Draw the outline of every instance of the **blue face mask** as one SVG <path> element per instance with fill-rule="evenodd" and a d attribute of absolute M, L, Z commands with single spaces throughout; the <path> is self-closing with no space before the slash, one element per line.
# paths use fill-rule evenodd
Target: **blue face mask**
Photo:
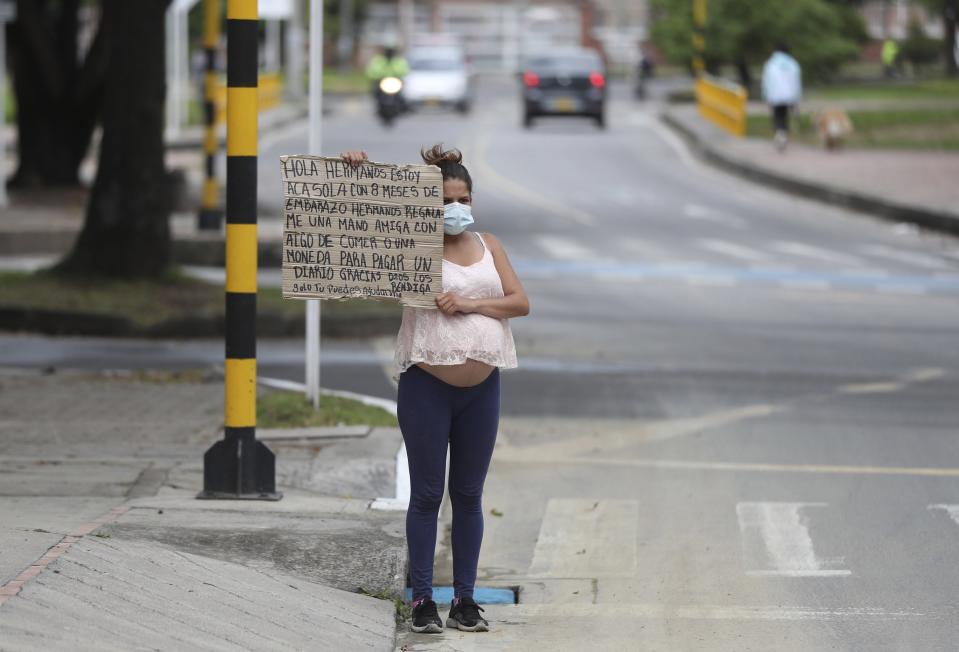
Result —
<path fill-rule="evenodd" d="M 471 206 L 457 202 L 452 202 L 444 206 L 444 232 L 448 235 L 457 235 L 463 232 L 469 225 L 475 223 L 471 214 Z"/>

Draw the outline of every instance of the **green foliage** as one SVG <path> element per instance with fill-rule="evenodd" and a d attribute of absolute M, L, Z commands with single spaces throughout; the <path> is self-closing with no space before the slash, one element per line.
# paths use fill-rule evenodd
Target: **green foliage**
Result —
<path fill-rule="evenodd" d="M 852 7 L 823 0 L 768 0 L 758 3 L 752 0 L 710 0 L 708 21 L 705 32 L 707 69 L 715 70 L 722 65 L 741 62 L 754 66 L 761 65 L 779 42 L 786 41 L 803 68 L 805 78 L 820 80 L 832 77 L 841 64 L 857 57 L 860 43 L 867 37 L 860 14 Z M 690 0 L 652 0 L 652 40 L 672 62 L 687 63 L 692 56 L 692 14 Z"/>
<path fill-rule="evenodd" d="M 910 20 L 908 27 L 907 36 L 900 47 L 900 57 L 917 67 L 937 62 L 942 50 L 942 44 L 940 40 L 927 36 L 921 24 L 915 20 Z"/>
<path fill-rule="evenodd" d="M 395 619 L 397 623 L 402 625 L 411 618 L 412 612 L 410 605 L 405 602 L 401 597 L 388 590 L 382 590 L 378 592 L 374 592 L 364 587 L 358 587 L 358 593 L 381 600 L 393 601 L 395 609 Z"/>

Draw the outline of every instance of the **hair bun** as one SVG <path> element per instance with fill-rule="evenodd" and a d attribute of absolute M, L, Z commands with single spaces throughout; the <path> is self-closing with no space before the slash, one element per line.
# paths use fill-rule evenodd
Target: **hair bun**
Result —
<path fill-rule="evenodd" d="M 443 143 L 439 143 L 428 149 L 422 149 L 421 154 L 423 161 L 428 165 L 434 165 L 442 167 L 449 164 L 462 164 L 462 154 L 458 149 L 444 150 L 442 144 Z"/>

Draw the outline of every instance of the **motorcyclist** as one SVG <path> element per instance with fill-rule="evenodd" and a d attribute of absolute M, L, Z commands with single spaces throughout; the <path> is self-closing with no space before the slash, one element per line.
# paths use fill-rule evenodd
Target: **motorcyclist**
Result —
<path fill-rule="evenodd" d="M 390 45 L 384 48 L 382 53 L 374 55 L 367 66 L 366 73 L 367 76 L 374 86 L 374 93 L 378 86 L 379 82 L 386 77 L 396 77 L 402 79 L 408 72 L 408 65 L 404 57 L 398 55 L 396 49 Z"/>
<path fill-rule="evenodd" d="M 373 97 L 376 102 L 377 112 L 384 124 L 389 126 L 397 116 L 405 112 L 406 107 L 402 93 L 402 80 L 398 83 L 394 82 L 388 86 L 383 85 L 384 80 L 395 79 L 401 80 L 408 72 L 408 66 L 406 60 L 402 57 L 397 55 L 395 48 L 387 45 L 382 53 L 374 56 L 367 66 L 366 73 L 371 83 Z"/>

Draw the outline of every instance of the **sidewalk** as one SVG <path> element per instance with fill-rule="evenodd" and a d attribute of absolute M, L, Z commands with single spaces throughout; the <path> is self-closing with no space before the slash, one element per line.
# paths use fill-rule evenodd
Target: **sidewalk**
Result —
<path fill-rule="evenodd" d="M 198 649 L 393 650 L 396 629 L 395 606 L 388 598 L 405 588 L 406 556 L 402 512 L 371 511 L 372 498 L 390 494 L 395 485 L 395 457 L 400 439 L 396 429 L 376 429 L 364 438 L 327 439 L 319 443 L 271 442 L 277 457 L 277 482 L 285 497 L 280 502 L 195 500 L 202 483 L 202 452 L 221 436 L 223 380 L 211 374 L 127 376 L 64 372 L 45 374 L 0 369 L 0 606 L 0 648 L 22 650 Z"/>
<path fill-rule="evenodd" d="M 737 139 L 700 117 L 695 106 L 669 106 L 661 114 L 663 121 L 678 131 L 707 162 L 750 179 L 802 196 L 844 206 L 900 222 L 911 222 L 930 229 L 959 234 L 959 155 L 950 152 L 882 150 L 845 150 L 834 152 L 799 144 L 790 144 L 787 153 L 779 154 L 770 142 L 754 139 Z"/>

